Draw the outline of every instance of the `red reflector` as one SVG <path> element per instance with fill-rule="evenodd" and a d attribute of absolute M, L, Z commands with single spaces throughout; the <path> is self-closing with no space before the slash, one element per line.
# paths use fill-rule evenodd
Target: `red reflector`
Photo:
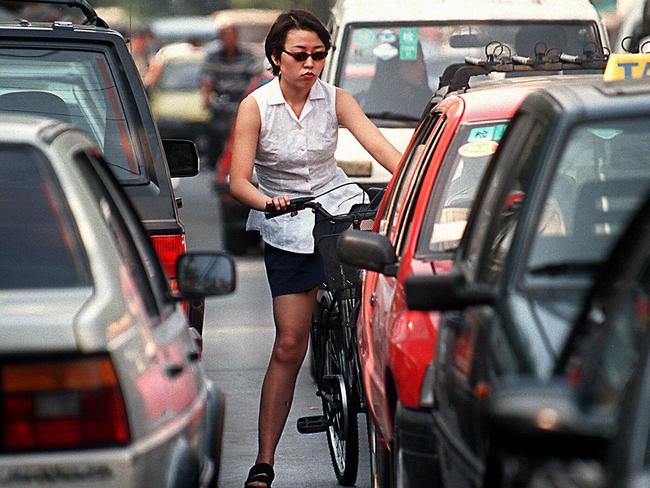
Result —
<path fill-rule="evenodd" d="M 158 235 L 150 236 L 155 250 L 161 262 L 163 268 L 168 278 L 175 278 L 176 271 L 175 268 L 178 257 L 186 251 L 186 246 L 185 237 L 182 233 L 177 235 Z"/>

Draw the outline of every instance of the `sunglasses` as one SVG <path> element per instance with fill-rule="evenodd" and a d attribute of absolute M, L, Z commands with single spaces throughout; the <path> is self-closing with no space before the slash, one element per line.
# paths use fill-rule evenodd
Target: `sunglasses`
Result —
<path fill-rule="evenodd" d="M 311 53 L 306 51 L 294 53 L 283 49 L 282 52 L 286 53 L 298 61 L 303 62 L 307 60 L 309 56 L 315 61 L 320 61 L 326 58 L 327 54 L 327 51 L 319 51 Z"/>

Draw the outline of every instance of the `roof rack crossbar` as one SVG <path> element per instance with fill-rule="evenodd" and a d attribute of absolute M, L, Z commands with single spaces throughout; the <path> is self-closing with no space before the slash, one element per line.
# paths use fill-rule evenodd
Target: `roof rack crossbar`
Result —
<path fill-rule="evenodd" d="M 18 2 L 27 3 L 49 4 L 56 5 L 62 5 L 80 9 L 86 18 L 85 24 L 91 24 L 100 27 L 109 28 L 108 24 L 98 16 L 93 7 L 89 4 L 87 0 L 17 0 Z"/>
<path fill-rule="evenodd" d="M 509 50 L 504 50 L 500 43 L 493 41 L 487 46 L 495 46 L 492 53 L 488 53 L 486 48 L 486 59 L 473 56 L 467 56 L 464 63 L 456 63 L 448 66 L 440 78 L 439 90 L 447 86 L 447 92 L 468 89 L 470 79 L 475 76 L 485 75 L 493 72 L 506 73 L 512 73 L 537 72 L 542 73 L 566 71 L 587 70 L 597 70 L 604 71 L 607 63 L 608 53 L 597 54 L 593 51 L 585 51 L 582 57 L 566 53 L 560 53 L 556 48 L 549 49 L 542 53 L 536 53 L 535 58 L 523 56 L 498 54 Z"/>

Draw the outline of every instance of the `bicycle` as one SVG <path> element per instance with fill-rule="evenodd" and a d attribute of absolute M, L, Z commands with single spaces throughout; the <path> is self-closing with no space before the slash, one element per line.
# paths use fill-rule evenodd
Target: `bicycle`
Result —
<path fill-rule="evenodd" d="M 333 215 L 323 208 L 315 199 L 321 196 L 294 198 L 285 210 L 279 212 L 269 205 L 265 211 L 267 219 L 284 214 L 309 208 L 317 214 L 313 233 L 316 247 L 323 260 L 326 278 L 319 290 L 310 332 L 310 340 L 314 379 L 317 387 L 316 395 L 321 398 L 323 415 L 298 418 L 297 428 L 300 433 L 311 433 L 326 432 L 331 459 L 338 483 L 343 486 L 352 486 L 356 481 L 359 461 L 358 414 L 365 413 L 365 399 L 362 387 L 357 348 L 356 325 L 361 293 L 361 271 L 340 262 L 336 254 L 336 244 L 340 235 L 351 226 L 355 229 L 370 229 L 377 210 L 375 204 L 381 200 L 381 188 L 368 204 L 355 205 L 347 214 Z"/>

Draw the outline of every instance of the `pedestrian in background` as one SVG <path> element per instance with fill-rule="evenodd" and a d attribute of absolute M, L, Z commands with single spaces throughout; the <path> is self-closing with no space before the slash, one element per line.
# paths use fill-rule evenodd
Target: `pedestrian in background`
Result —
<path fill-rule="evenodd" d="M 134 61 L 141 78 L 144 80 L 148 71 L 152 56 L 151 48 L 153 43 L 154 37 L 153 32 L 146 26 L 140 26 L 133 29 L 129 38 L 129 48 Z"/>
<path fill-rule="evenodd" d="M 278 210 L 285 209 L 292 198 L 317 195 L 351 181 L 336 164 L 334 156 L 339 125 L 345 126 L 371 155 L 390 172 L 394 170 L 401 156 L 365 115 L 359 105 L 349 93 L 319 79 L 331 43 L 328 31 L 316 17 L 302 9 L 281 13 L 266 36 L 265 53 L 276 78 L 256 90 L 242 101 L 236 119 L 230 183 L 232 196 L 251 208 L 246 229 L 259 231 L 264 241 L 264 261 L 272 295 L 276 337 L 261 391 L 257 458 L 245 483 L 245 488 L 269 488 L 274 478 L 274 455 L 292 403 L 296 378 L 306 353 L 312 314 L 319 285 L 325 280 L 321 257 L 315 252 L 313 235 L 314 215 L 310 210 L 266 220 L 262 211 L 270 203 Z M 348 185 L 317 199 L 331 214 L 347 213 L 353 204 L 362 203 L 365 193 L 356 185 Z M 250 183 L 254 167 L 260 186 Z"/>
<path fill-rule="evenodd" d="M 212 113 L 212 128 L 211 147 L 209 151 L 208 165 L 214 166 L 222 151 L 238 106 L 247 87 L 253 77 L 262 71 L 262 67 L 257 57 L 249 50 L 240 44 L 237 28 L 233 25 L 227 25 L 220 29 L 218 35 L 220 41 L 217 49 L 208 52 L 202 69 L 201 82 L 201 89 L 205 105 Z"/>

